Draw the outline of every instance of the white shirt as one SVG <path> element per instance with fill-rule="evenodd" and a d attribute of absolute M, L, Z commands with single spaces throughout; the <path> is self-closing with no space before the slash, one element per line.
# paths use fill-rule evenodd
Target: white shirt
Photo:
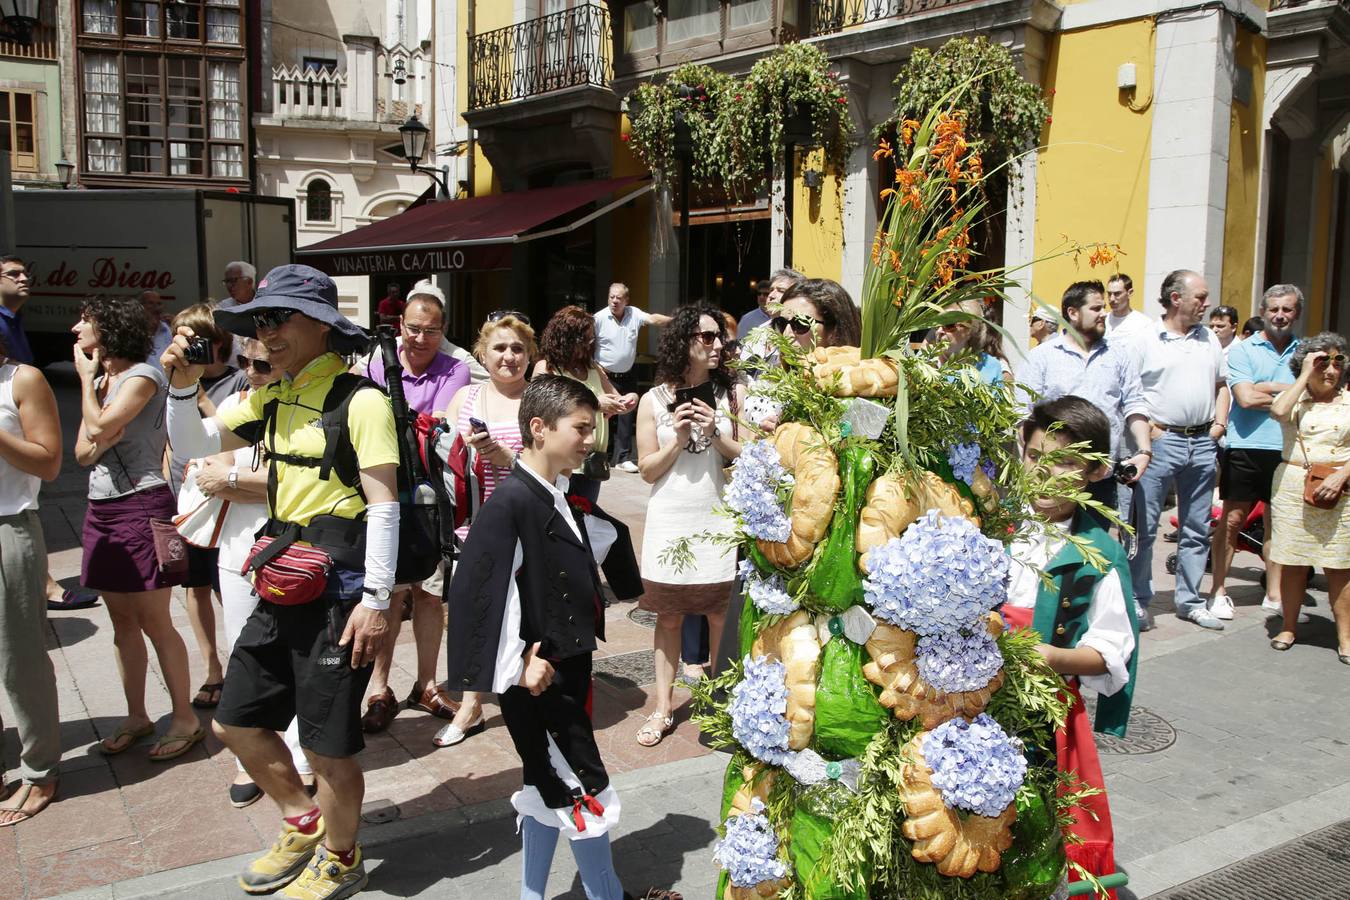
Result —
<path fill-rule="evenodd" d="M 1217 383 L 1226 381 L 1228 372 L 1224 353 L 1218 339 L 1205 325 L 1196 324 L 1184 335 L 1174 334 L 1161 320 L 1150 335 L 1140 343 L 1140 378 L 1149 418 L 1154 422 L 1178 426 L 1195 426 L 1214 419 Z"/>
<path fill-rule="evenodd" d="M 597 364 L 611 374 L 623 374 L 630 371 L 635 361 L 638 333 L 641 327 L 650 321 L 650 314 L 629 304 L 621 321 L 614 318 L 607 306 L 593 314 L 596 331 L 596 347 L 594 358 Z"/>
<path fill-rule="evenodd" d="M 1129 682 L 1128 661 L 1135 648 L 1135 642 L 1118 573 L 1113 570 L 1097 581 L 1087 612 L 1087 629 L 1076 646 L 1097 649 L 1105 662 L 1107 670 L 1104 674 L 1079 676 L 1080 683 L 1105 697 L 1115 694 Z M 1009 550 L 1012 560 L 1007 604 L 1015 607 L 1035 608 L 1041 584 L 1039 573 L 1054 559 L 1066 542 L 1065 537 L 1038 532 L 1028 539 L 1016 541 Z M 1067 532 L 1072 520 L 1055 523 L 1060 530 Z"/>
<path fill-rule="evenodd" d="M 37 509 L 41 478 L 25 473 L 6 461 L 0 460 L 0 516 L 12 516 L 24 511 Z M 13 395 L 13 379 L 17 371 L 17 365 L 6 361 L 0 368 L 0 429 L 21 440 L 25 439 L 17 405 Z"/>
<path fill-rule="evenodd" d="M 1119 345 L 1129 342 L 1133 352 L 1138 353 L 1140 344 L 1152 334 L 1155 323 L 1148 315 L 1140 311 L 1131 309 L 1124 317 L 1117 317 L 1113 314 L 1108 314 L 1106 321 L 1106 336 L 1113 338 Z"/>
<path fill-rule="evenodd" d="M 169 325 L 161 320 L 152 337 L 152 350 L 145 361 L 157 367 L 162 368 L 160 358 L 171 342 L 173 337 Z"/>

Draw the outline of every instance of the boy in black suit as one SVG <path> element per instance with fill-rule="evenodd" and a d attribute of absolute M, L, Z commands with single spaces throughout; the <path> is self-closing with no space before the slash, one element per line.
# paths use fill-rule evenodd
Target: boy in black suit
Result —
<path fill-rule="evenodd" d="M 625 895 L 614 870 L 608 833 L 618 822 L 620 807 L 596 745 L 589 714 L 591 655 L 605 635 L 599 576 L 581 513 L 566 498 L 567 472 L 579 468 L 593 445 L 598 402 L 586 385 L 564 376 L 536 377 L 523 394 L 518 415 L 524 447 L 515 467 L 475 517 L 450 587 L 448 642 L 450 685 L 463 690 L 495 692 L 523 767 L 524 788 L 511 797 L 521 822 L 524 856 L 522 900 L 542 899 L 559 832 L 569 838 L 587 896 L 596 900 L 621 900 Z"/>

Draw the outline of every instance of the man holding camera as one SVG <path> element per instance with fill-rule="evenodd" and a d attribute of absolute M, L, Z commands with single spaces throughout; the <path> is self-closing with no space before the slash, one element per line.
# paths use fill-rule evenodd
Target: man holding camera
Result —
<path fill-rule="evenodd" d="M 1107 313 L 1104 288 L 1100 281 L 1084 281 L 1071 284 L 1062 295 L 1061 314 L 1070 326 L 1059 334 L 1048 338 L 1029 353 L 1025 367 L 1019 374 L 1019 382 L 1036 392 L 1037 397 L 1023 397 L 1028 412 L 1036 402 L 1053 400 L 1070 394 L 1082 397 L 1098 407 L 1111 423 L 1112 459 L 1117 462 L 1117 480 L 1108 479 L 1090 484 L 1089 493 L 1105 506 L 1121 508 L 1124 519 L 1128 514 L 1129 489 L 1146 470 L 1152 457 L 1149 423 L 1137 365 L 1127 349 L 1105 336 Z M 1124 436 L 1127 429 L 1138 451 L 1127 458 Z M 1117 493 L 1117 481 L 1128 487 Z"/>

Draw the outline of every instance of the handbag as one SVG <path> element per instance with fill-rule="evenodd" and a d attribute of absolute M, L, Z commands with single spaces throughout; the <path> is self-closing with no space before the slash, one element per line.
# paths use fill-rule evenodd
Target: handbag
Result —
<path fill-rule="evenodd" d="M 231 501 L 206 495 L 196 484 L 196 467 L 190 462 L 184 474 L 183 484 L 178 493 L 177 506 L 178 514 L 172 519 L 179 533 L 188 544 L 204 549 L 216 549 Z"/>
<path fill-rule="evenodd" d="M 154 517 L 147 514 L 159 572 L 167 580 L 178 583 L 188 575 L 189 568 L 187 544 L 178 530 L 174 520 Z M 129 484 L 133 489 L 133 494 L 140 496 L 117 449 L 115 445 L 111 449 Z M 140 497 L 140 502 L 144 507 L 144 498 Z"/>
<path fill-rule="evenodd" d="M 1312 464 L 1310 461 L 1300 433 L 1297 437 L 1304 459 L 1305 476 L 1303 492 L 1303 499 L 1305 503 L 1320 509 L 1332 509 L 1338 504 L 1344 494 L 1344 489 L 1329 499 L 1323 500 L 1316 497 L 1316 492 L 1325 480 L 1332 475 L 1341 467 L 1335 464 L 1325 463 Z"/>
<path fill-rule="evenodd" d="M 607 451 L 593 450 L 588 453 L 583 462 L 581 473 L 584 477 L 597 481 L 607 481 L 610 476 L 610 469 Z"/>
<path fill-rule="evenodd" d="M 252 572 L 254 589 L 260 599 L 281 606 L 296 606 L 306 604 L 318 598 L 325 590 L 333 564 L 332 556 L 316 547 L 283 542 L 278 545 L 277 538 L 263 536 L 254 543 L 241 575 L 247 577 Z"/>

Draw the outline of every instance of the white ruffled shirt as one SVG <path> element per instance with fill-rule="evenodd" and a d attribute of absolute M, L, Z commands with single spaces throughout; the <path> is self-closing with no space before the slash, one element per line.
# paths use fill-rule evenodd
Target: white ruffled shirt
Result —
<path fill-rule="evenodd" d="M 1135 648 L 1135 641 L 1119 576 L 1114 570 L 1096 582 L 1087 613 L 1087 630 L 1077 644 L 1097 650 L 1105 662 L 1107 670 L 1104 674 L 1078 676 L 1081 684 L 1102 696 L 1109 696 L 1121 690 L 1129 681 L 1128 661 Z M 1035 608 L 1041 584 L 1039 572 L 1045 569 L 1067 542 L 1064 538 L 1040 532 L 1028 539 L 1015 542 L 1010 549 L 1012 560 L 1007 604 L 1015 607 Z M 1068 532 L 1072 520 L 1054 523 L 1059 529 Z"/>

